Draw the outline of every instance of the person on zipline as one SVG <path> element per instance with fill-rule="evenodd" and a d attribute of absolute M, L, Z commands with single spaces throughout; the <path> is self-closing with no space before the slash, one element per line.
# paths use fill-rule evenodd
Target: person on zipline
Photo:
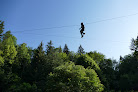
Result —
<path fill-rule="evenodd" d="M 81 32 L 81 39 L 85 33 L 83 33 L 83 32 L 85 28 L 83 23 L 81 23 L 80 34 Z"/>

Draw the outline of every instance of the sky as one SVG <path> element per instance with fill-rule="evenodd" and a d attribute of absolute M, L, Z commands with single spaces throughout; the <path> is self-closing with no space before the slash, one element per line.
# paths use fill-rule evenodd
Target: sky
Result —
<path fill-rule="evenodd" d="M 10 30 L 13 35 L 17 38 L 17 44 L 26 43 L 28 47 L 37 48 L 42 40 L 45 50 L 45 46 L 51 39 L 53 43 L 53 46 L 57 47 L 61 46 L 63 49 L 66 43 L 70 51 L 77 52 L 78 48 L 81 44 L 85 51 L 86 52 L 95 51 L 99 52 L 103 54 L 108 58 L 119 60 L 120 55 L 124 56 L 131 53 L 130 48 L 131 39 L 137 37 L 138 33 L 138 0 L 0 0 L 0 20 L 5 21 L 5 32 Z M 79 30 L 81 22 L 83 22 L 85 27 L 85 34 L 82 39 Z M 124 15 L 126 17 L 120 17 Z"/>

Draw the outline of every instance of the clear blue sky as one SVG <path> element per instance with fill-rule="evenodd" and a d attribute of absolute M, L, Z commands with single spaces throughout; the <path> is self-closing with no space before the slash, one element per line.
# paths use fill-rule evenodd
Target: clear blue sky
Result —
<path fill-rule="evenodd" d="M 92 51 L 96 51 L 95 50 L 104 54 L 108 58 L 113 58 L 118 60 L 120 55 L 124 56 L 132 52 L 130 50 L 129 48 L 130 44 L 132 38 L 136 38 L 138 34 L 138 15 L 106 21 L 101 22 L 93 23 L 93 22 L 112 18 L 122 16 L 126 16 L 132 14 L 138 13 L 138 0 L 0 0 L 0 20 L 6 21 L 5 22 L 5 29 L 6 31 L 11 30 L 12 33 L 13 31 L 13 35 L 17 37 L 17 43 L 19 44 L 23 43 L 27 43 L 28 46 L 35 48 L 39 45 L 42 40 L 45 46 L 50 40 L 52 40 L 55 47 L 59 47 L 61 45 L 62 49 L 66 43 L 71 51 L 77 52 L 80 43 L 86 52 Z M 43 29 L 41 28 L 47 28 L 64 26 L 75 25 L 80 25 L 81 22 L 88 25 L 85 25 L 85 30 L 86 34 L 83 39 L 79 37 L 81 37 L 79 31 L 80 26 L 74 26 L 62 28 L 48 29 Z M 27 30 L 31 30 L 33 29 L 41 29 L 43 30 L 39 30 L 29 31 L 14 33 L 14 32 Z M 88 23 L 92 23 L 94 24 L 86 24 Z"/>

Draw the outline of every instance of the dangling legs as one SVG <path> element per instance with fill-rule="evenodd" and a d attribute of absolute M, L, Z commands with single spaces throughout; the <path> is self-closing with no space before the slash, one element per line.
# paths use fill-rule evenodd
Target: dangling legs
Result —
<path fill-rule="evenodd" d="M 83 37 L 83 33 L 84 32 L 80 31 L 81 35 L 81 39 Z"/>

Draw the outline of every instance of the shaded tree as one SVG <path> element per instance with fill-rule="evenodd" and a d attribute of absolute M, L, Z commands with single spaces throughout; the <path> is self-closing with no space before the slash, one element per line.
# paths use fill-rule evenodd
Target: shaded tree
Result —
<path fill-rule="evenodd" d="M 65 44 L 63 51 L 65 53 L 68 55 L 69 54 L 69 50 L 67 44 Z"/>
<path fill-rule="evenodd" d="M 137 87 L 138 89 L 138 70 L 137 72 L 138 65 L 138 61 L 136 57 L 132 55 L 126 55 L 126 56 L 121 59 L 123 60 L 120 60 L 119 69 L 119 73 L 120 79 L 119 77 L 120 89 L 121 89 L 125 91 L 128 90 L 138 90 Z"/>
<path fill-rule="evenodd" d="M 3 33 L 4 29 L 4 21 L 1 21 L 0 19 L 0 35 Z"/>
<path fill-rule="evenodd" d="M 4 21 L 1 21 L 0 19 L 0 43 L 2 40 L 2 34 L 4 30 Z"/>
<path fill-rule="evenodd" d="M 31 67 L 32 71 L 32 75 L 29 75 L 32 77 L 32 81 L 33 81 L 37 82 L 41 80 L 42 75 L 44 74 L 44 70 L 45 70 L 44 67 L 46 66 L 44 66 L 46 62 L 44 61 L 46 61 L 45 56 L 45 51 L 43 49 L 43 43 L 41 42 L 37 49 L 34 50 L 34 54 L 31 64 L 32 69 Z M 45 71 L 46 74 L 48 72 L 46 71 Z"/>
<path fill-rule="evenodd" d="M 13 66 L 13 68 L 14 66 L 13 71 L 18 73 L 22 79 L 23 74 L 26 72 L 25 69 L 25 68 L 29 67 L 28 66 L 31 62 L 31 58 L 29 54 L 27 46 L 25 45 L 28 45 L 24 43 L 18 46 L 17 47 L 17 54 L 16 59 Z"/>
<path fill-rule="evenodd" d="M 59 53 L 62 53 L 62 49 L 60 45 L 59 49 Z"/>
<path fill-rule="evenodd" d="M 138 35 L 136 39 L 132 38 L 134 39 L 132 39 L 130 48 L 133 52 L 134 56 L 138 59 Z"/>
<path fill-rule="evenodd" d="M 18 85 L 13 85 L 7 90 L 10 92 L 39 92 L 39 90 L 37 90 L 37 86 L 35 84 L 31 85 L 28 83 L 27 83 L 23 82 L 25 83 L 21 83 Z"/>
<path fill-rule="evenodd" d="M 78 54 L 81 54 L 79 55 L 84 54 L 85 54 L 85 52 L 81 45 L 80 45 L 78 49 Z"/>
<path fill-rule="evenodd" d="M 1 56 L 3 55 L 3 51 L 1 49 L 0 51 L 0 67 L 4 65 L 4 58 Z"/>
<path fill-rule="evenodd" d="M 52 46 L 53 44 L 51 40 L 50 39 L 50 43 L 49 41 L 47 46 L 46 44 L 46 51 L 47 55 L 50 54 L 52 54 L 54 51 L 54 47 Z"/>

